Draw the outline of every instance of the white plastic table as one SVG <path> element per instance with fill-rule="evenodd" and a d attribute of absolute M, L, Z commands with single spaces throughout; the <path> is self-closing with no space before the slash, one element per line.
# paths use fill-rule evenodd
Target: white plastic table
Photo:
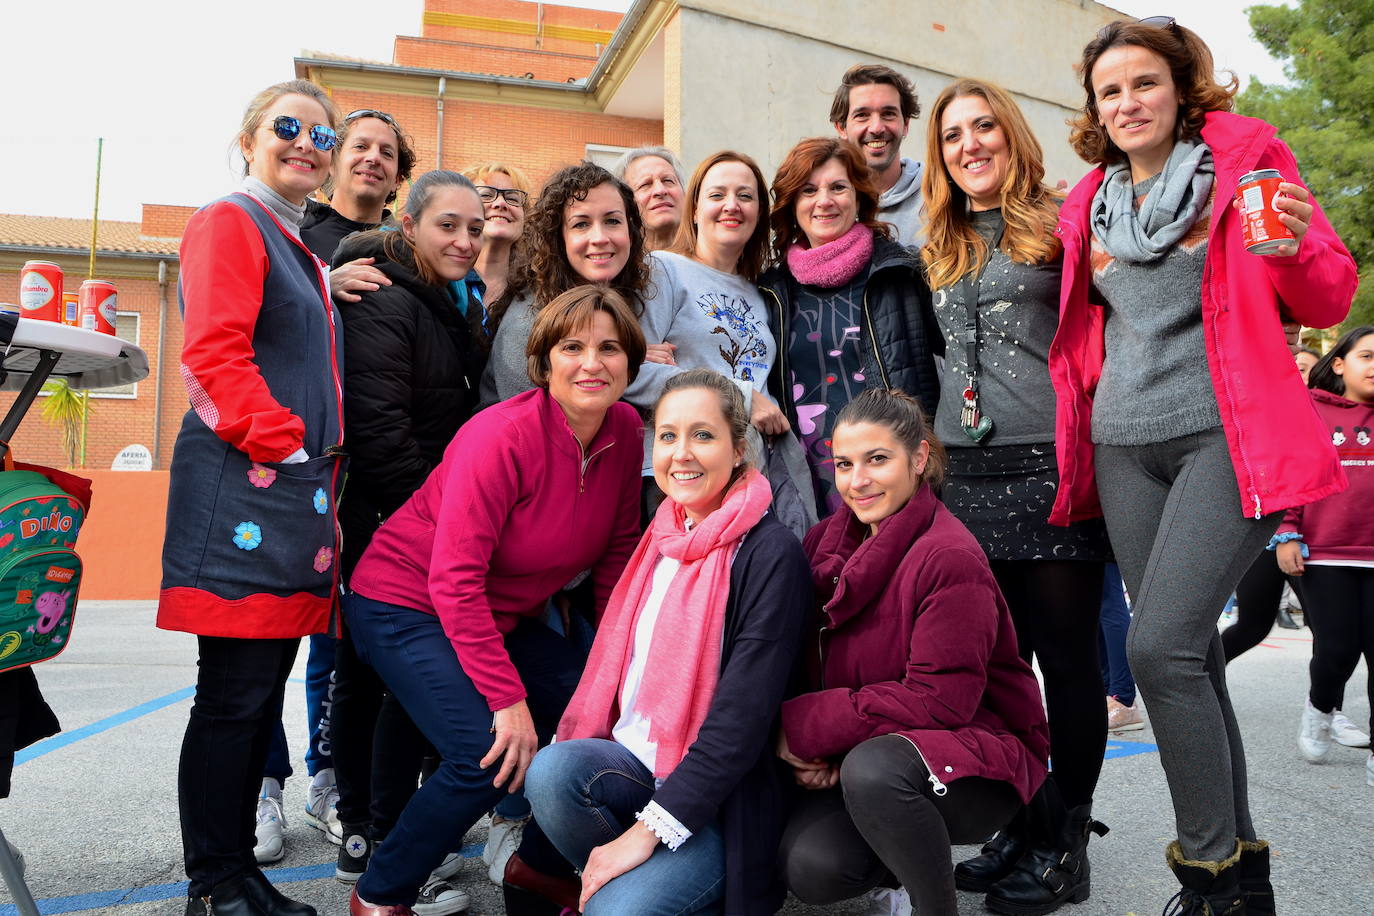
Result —
<path fill-rule="evenodd" d="M 0 459 L 9 451 L 8 444 L 45 382 L 54 377 L 63 378 L 73 389 L 95 389 L 130 384 L 148 376 L 149 370 L 146 354 L 140 347 L 116 337 L 81 328 L 17 317 L 3 308 L 17 311 L 17 307 L 0 304 L 0 390 L 16 390 L 20 393 L 0 423 Z M 9 889 L 20 916 L 38 916 L 38 909 L 4 837 L 0 830 L 0 875 Z"/>

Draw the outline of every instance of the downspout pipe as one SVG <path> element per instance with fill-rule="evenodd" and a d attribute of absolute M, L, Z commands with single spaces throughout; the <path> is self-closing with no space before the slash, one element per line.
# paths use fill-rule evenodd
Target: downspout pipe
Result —
<path fill-rule="evenodd" d="M 159 311 L 155 385 L 154 398 L 154 419 L 153 468 L 161 469 L 162 404 L 163 400 L 165 340 L 168 305 L 168 272 L 166 259 L 158 262 Z"/>
<path fill-rule="evenodd" d="M 437 105 L 437 125 L 436 158 L 435 169 L 443 169 L 444 106 L 444 99 L 446 91 L 446 77 L 440 76 L 438 80 Z"/>

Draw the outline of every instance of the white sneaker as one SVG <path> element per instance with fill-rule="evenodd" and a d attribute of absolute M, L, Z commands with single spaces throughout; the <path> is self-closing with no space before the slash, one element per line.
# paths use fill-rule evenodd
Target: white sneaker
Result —
<path fill-rule="evenodd" d="M 464 860 L 460 852 L 451 852 L 445 858 L 431 873 L 429 881 L 453 879 L 461 869 Z"/>
<path fill-rule="evenodd" d="M 326 768 L 317 773 L 309 787 L 305 815 L 306 822 L 322 832 L 326 840 L 335 845 L 341 845 L 343 837 L 342 825 L 337 812 L 338 792 L 332 768 Z"/>
<path fill-rule="evenodd" d="M 442 879 L 431 878 L 420 890 L 416 902 L 411 908 L 416 916 L 445 916 L 467 910 L 471 903 L 471 897 L 465 890 Z"/>
<path fill-rule="evenodd" d="M 494 820 L 489 830 L 482 858 L 488 869 L 489 880 L 499 886 L 503 883 L 506 867 L 509 860 L 519 847 L 528 818 L 516 820 Z"/>
<path fill-rule="evenodd" d="M 280 861 L 284 855 L 284 831 L 286 824 L 280 795 L 270 794 L 265 787 L 257 805 L 254 856 L 257 863 L 270 863 Z"/>
<path fill-rule="evenodd" d="M 867 893 L 868 909 L 864 911 L 864 916 L 912 916 L 913 912 L 909 897 L 904 888 L 899 887 L 895 889 L 879 887 Z"/>
<path fill-rule="evenodd" d="M 1338 743 L 1346 747 L 1357 748 L 1366 748 L 1370 746 L 1370 736 L 1359 728 L 1342 713 L 1341 709 L 1333 710 L 1330 728 L 1332 738 Z"/>
<path fill-rule="evenodd" d="M 1311 763 L 1323 763 L 1330 748 L 1332 714 L 1321 712 L 1313 707 L 1309 698 L 1305 703 L 1298 740 L 1299 749 L 1305 759 Z"/>

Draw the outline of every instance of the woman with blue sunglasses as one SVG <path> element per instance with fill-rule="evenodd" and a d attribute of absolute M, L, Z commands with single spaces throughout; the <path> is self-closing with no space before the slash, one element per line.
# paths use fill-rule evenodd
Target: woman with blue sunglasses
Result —
<path fill-rule="evenodd" d="M 287 898 L 271 886 L 253 861 L 256 791 L 301 636 L 336 630 L 337 534 L 334 506 L 343 472 L 338 314 L 330 300 L 326 265 L 312 254 L 299 237 L 307 197 L 322 185 L 332 169 L 338 114 L 321 88 L 298 79 L 266 88 L 249 104 L 236 142 L 246 164 L 241 188 L 195 213 L 182 236 L 180 294 L 185 336 L 180 365 L 192 407 L 183 420 L 172 461 L 158 626 L 197 634 L 199 680 L 182 747 L 178 783 L 183 846 L 189 885 L 188 916 L 315 916 L 315 909 Z"/>

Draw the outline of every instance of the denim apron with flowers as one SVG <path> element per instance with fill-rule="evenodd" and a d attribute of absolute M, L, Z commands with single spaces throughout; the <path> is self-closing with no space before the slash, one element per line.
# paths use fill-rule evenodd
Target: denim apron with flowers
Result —
<path fill-rule="evenodd" d="M 294 464 L 256 462 L 217 436 L 192 409 L 185 416 L 172 459 L 158 626 L 210 636 L 285 638 L 335 631 L 339 541 L 335 505 L 343 480 L 341 409 L 342 338 L 337 311 L 324 292 L 322 274 L 307 251 L 284 233 L 256 201 L 241 194 L 228 197 L 251 216 L 262 236 L 270 264 L 253 338 L 254 360 L 274 400 L 304 421 L 306 462 Z"/>

